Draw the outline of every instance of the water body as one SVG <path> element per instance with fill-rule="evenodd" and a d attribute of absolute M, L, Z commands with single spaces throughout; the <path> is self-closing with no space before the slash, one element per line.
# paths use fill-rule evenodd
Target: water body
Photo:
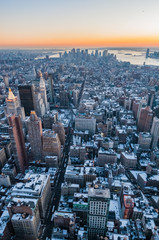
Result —
<path fill-rule="evenodd" d="M 137 49 L 135 50 L 131 49 L 123 50 L 125 49 L 122 49 L 118 50 L 108 50 L 108 52 L 113 54 L 116 55 L 116 56 L 119 61 L 123 61 L 130 62 L 132 64 L 139 65 L 143 65 L 145 62 L 145 65 L 148 65 L 159 66 L 159 59 L 146 58 L 146 49 Z"/>
<path fill-rule="evenodd" d="M 159 59 L 146 58 L 146 50 L 148 49 L 143 48 L 139 49 L 133 48 L 135 49 L 130 48 L 132 49 L 108 49 L 108 53 L 116 55 L 116 58 L 120 61 L 126 62 L 130 62 L 132 64 L 137 65 L 141 65 L 145 64 L 146 65 L 159 66 Z M 49 57 L 52 58 L 57 58 L 59 57 L 59 53 L 63 53 L 62 54 L 66 51 L 63 49 L 59 50 L 59 49 L 57 50 L 53 50 L 55 51 L 51 54 L 49 54 Z M 91 49 L 91 48 L 87 51 L 91 54 L 92 52 L 95 53 L 95 49 Z M 43 59 L 47 56 L 46 55 L 44 57 L 44 55 L 37 58 L 35 59 Z M 150 52 L 157 51 L 159 51 L 159 49 L 151 49 Z M 98 49 L 100 53 L 101 52 L 102 52 L 106 49 Z M 68 52 L 72 49 L 67 49 L 66 52 Z"/>

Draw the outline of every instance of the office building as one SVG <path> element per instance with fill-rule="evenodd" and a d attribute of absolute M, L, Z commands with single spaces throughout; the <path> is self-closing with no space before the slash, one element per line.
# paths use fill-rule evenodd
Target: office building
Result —
<path fill-rule="evenodd" d="M 89 188 L 88 193 L 88 235 L 89 235 L 88 239 L 97 239 L 102 236 L 105 237 L 107 221 L 108 217 L 109 204 L 110 200 L 110 190 L 108 189 L 101 189 Z"/>
<path fill-rule="evenodd" d="M 149 150 L 150 148 L 152 137 L 153 136 L 149 133 L 145 132 L 140 132 L 139 135 L 138 144 L 139 144 L 141 149 L 145 150 Z"/>
<path fill-rule="evenodd" d="M 41 119 L 37 117 L 35 111 L 31 111 L 30 116 L 26 121 L 28 130 L 29 138 L 29 143 L 30 141 L 32 155 L 35 160 L 37 160 L 41 159 L 42 151 L 42 126 Z"/>
<path fill-rule="evenodd" d="M 58 156 L 59 162 L 61 158 L 61 143 L 59 139 L 58 134 L 53 131 L 49 130 L 45 130 L 44 132 L 43 130 L 43 152 L 44 156 Z"/>
<path fill-rule="evenodd" d="M 23 120 L 25 119 L 25 115 L 24 108 L 20 106 L 20 102 L 17 96 L 14 95 L 11 89 L 12 88 L 9 88 L 9 92 L 7 97 L 6 100 L 6 106 L 5 111 L 6 117 L 7 117 L 12 114 L 19 115 L 20 115 L 21 119 Z"/>
<path fill-rule="evenodd" d="M 151 145 L 152 149 L 156 148 L 158 144 L 159 134 L 159 119 L 156 117 L 154 117 L 152 126 L 151 130 L 152 138 L 152 147 Z"/>
<path fill-rule="evenodd" d="M 25 169 L 26 168 L 28 164 L 27 160 L 27 156 L 25 146 L 25 142 L 23 133 L 22 124 L 20 116 L 15 116 L 15 114 L 11 116 L 10 115 L 8 119 L 9 123 L 9 132 L 12 148 L 14 156 L 17 169 L 17 171 L 24 173 Z"/>
<path fill-rule="evenodd" d="M 19 85 L 18 87 L 21 103 L 21 104 L 24 108 L 26 117 L 27 116 L 29 116 L 31 111 L 35 110 L 35 106 L 34 93 L 34 86 L 32 85 Z"/>
<path fill-rule="evenodd" d="M 148 106 L 144 108 L 141 108 L 138 119 L 138 125 L 137 123 L 138 131 L 141 132 L 149 132 L 151 128 L 153 116 L 153 113 L 149 106 Z"/>
<path fill-rule="evenodd" d="M 52 125 L 52 130 L 56 132 L 54 133 L 57 133 L 61 143 L 61 145 L 64 145 L 65 143 L 65 130 L 63 124 L 61 122 L 57 122 Z"/>
<path fill-rule="evenodd" d="M 22 201 L 23 198 L 35 200 L 36 199 L 38 199 L 38 207 L 40 214 L 41 219 L 45 218 L 46 213 L 47 209 L 51 196 L 51 191 L 50 176 L 45 174 L 37 174 L 27 173 L 24 178 L 23 184 L 22 182 L 18 183 L 13 187 L 11 195 L 12 199 L 16 198 L 15 197 L 21 201 Z"/>
<path fill-rule="evenodd" d="M 46 112 L 48 111 L 49 107 L 49 105 L 47 99 L 46 88 L 44 78 L 43 79 L 42 74 L 41 72 L 40 77 L 39 90 L 42 98 L 43 100 L 43 102 L 45 106 Z"/>
<path fill-rule="evenodd" d="M 9 84 L 8 75 L 4 74 L 3 76 L 3 80 L 5 84 L 6 87 L 9 87 Z"/>
<path fill-rule="evenodd" d="M 42 119 L 43 123 L 43 127 L 46 129 L 52 129 L 52 125 L 58 121 L 58 112 L 55 110 L 51 111 L 50 112 L 45 114 Z"/>
<path fill-rule="evenodd" d="M 54 102 L 54 96 L 53 83 L 53 79 L 52 74 L 48 74 L 48 79 L 49 93 L 49 100 L 51 103 Z"/>
<path fill-rule="evenodd" d="M 69 92 L 63 89 L 61 90 L 60 91 L 60 106 L 64 107 L 68 107 L 69 105 L 69 100 L 70 96 L 69 98 Z"/>

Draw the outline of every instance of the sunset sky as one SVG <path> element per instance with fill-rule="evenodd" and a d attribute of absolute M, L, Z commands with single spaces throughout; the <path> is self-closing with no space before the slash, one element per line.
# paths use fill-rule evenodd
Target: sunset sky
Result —
<path fill-rule="evenodd" d="M 105 47 L 138 47 L 159 46 L 159 0 L 0 0 L 0 47 L 42 47 L 71 47 L 76 46 Z"/>

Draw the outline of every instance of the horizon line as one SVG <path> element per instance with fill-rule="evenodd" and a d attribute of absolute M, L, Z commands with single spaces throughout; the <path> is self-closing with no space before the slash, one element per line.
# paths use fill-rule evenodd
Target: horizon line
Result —
<path fill-rule="evenodd" d="M 78 45 L 69 45 L 71 46 L 63 45 L 59 46 L 51 45 L 20 45 L 14 46 L 16 45 L 5 45 L 7 46 L 0 45 L 0 49 L 58 49 L 59 47 L 59 51 L 61 49 L 68 49 L 72 48 L 78 49 L 76 48 L 85 49 L 98 49 L 123 49 L 138 48 L 136 49 L 143 48 L 159 48 L 159 45 L 151 45 L 137 46 L 139 45 L 133 46 L 124 46 L 119 45 L 113 46 L 98 46 L 88 45 L 84 46 Z"/>

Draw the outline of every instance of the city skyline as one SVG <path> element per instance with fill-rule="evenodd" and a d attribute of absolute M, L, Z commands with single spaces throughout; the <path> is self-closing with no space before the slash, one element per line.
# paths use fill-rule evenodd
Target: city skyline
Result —
<path fill-rule="evenodd" d="M 17 0 L 14 1 L 9 0 L 0 2 L 1 15 L 0 13 L 0 26 L 1 32 L 0 47 L 77 47 L 75 46 L 84 47 L 159 47 L 159 31 L 157 28 L 157 24 L 159 20 L 158 10 L 159 4 L 158 0 L 148 1 L 138 0 L 132 1 L 127 1 L 123 0 L 119 1 L 114 0 L 110 2 L 106 0 L 92 1 L 88 0 L 79 2 L 71 0 L 67 1 L 67 2 L 63 0 L 55 1 L 46 0 L 48 1 L 37 0 L 24 2 Z"/>

